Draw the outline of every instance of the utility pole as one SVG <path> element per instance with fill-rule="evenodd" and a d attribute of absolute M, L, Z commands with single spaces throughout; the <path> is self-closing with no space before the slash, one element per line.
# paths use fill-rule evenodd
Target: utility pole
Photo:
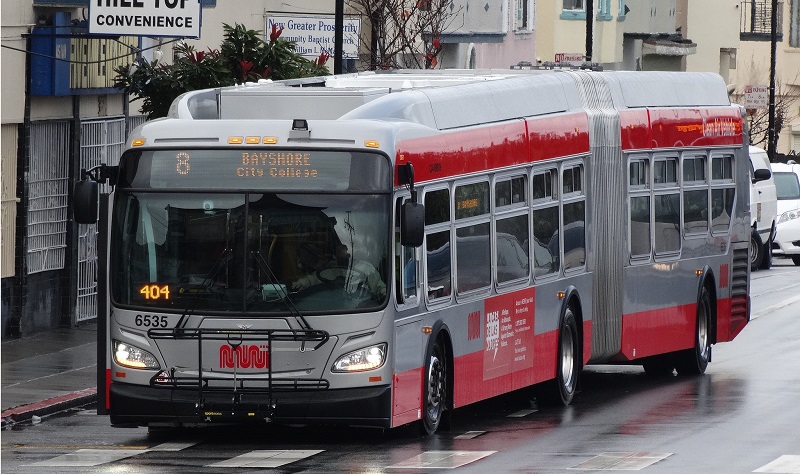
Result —
<path fill-rule="evenodd" d="M 593 26 L 593 0 L 586 0 L 586 37 L 585 41 L 586 47 L 586 55 L 585 62 L 591 62 L 593 53 L 592 48 Z"/>
<path fill-rule="evenodd" d="M 344 17 L 344 0 L 335 0 L 335 25 L 334 48 L 334 74 L 342 74 L 343 56 L 343 39 Z"/>
<path fill-rule="evenodd" d="M 771 21 L 771 45 L 770 68 L 769 100 L 768 121 L 768 146 L 767 153 L 770 161 L 775 161 L 776 151 L 775 111 L 776 104 L 775 97 L 776 52 L 777 36 L 777 16 L 778 0 L 772 0 Z"/>

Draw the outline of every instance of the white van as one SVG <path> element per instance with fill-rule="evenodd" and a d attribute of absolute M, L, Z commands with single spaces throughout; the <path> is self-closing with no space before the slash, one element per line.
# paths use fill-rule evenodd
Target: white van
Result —
<path fill-rule="evenodd" d="M 752 230 L 751 237 L 751 270 L 771 268 L 772 244 L 775 236 L 777 219 L 778 214 L 776 189 L 771 167 L 767 153 L 763 149 L 750 145 L 749 150 L 751 168 L 750 205 Z"/>
<path fill-rule="evenodd" d="M 778 215 L 776 235 L 772 245 L 774 254 L 790 257 L 795 265 L 800 265 L 800 165 L 791 160 L 788 164 L 778 163 L 772 164 L 773 174 L 777 192 L 778 202 Z"/>

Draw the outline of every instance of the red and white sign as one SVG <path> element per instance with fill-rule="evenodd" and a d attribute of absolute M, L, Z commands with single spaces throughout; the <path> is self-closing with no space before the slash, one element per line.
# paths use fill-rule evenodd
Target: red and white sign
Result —
<path fill-rule="evenodd" d="M 746 109 L 761 109 L 768 108 L 769 104 L 769 87 L 766 85 L 745 85 L 745 103 L 744 105 Z"/>
<path fill-rule="evenodd" d="M 534 318 L 535 314 L 535 293 L 532 288 L 524 291 L 499 296 L 485 300 L 485 335 L 483 365 L 483 379 L 488 380 L 533 367 Z"/>
<path fill-rule="evenodd" d="M 554 59 L 556 63 L 575 63 L 580 64 L 584 62 L 584 58 L 583 54 L 579 53 L 556 53 Z"/>

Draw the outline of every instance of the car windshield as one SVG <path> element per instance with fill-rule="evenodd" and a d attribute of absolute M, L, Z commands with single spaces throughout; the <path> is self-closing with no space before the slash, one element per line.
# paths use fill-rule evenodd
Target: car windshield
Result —
<path fill-rule="evenodd" d="M 114 209 L 111 249 L 111 293 L 113 301 L 118 305 L 182 312 L 247 313 L 330 313 L 374 310 L 385 305 L 388 269 L 389 195 L 361 194 L 283 194 L 267 193 L 211 194 L 118 191 Z"/>
<path fill-rule="evenodd" d="M 775 172 L 773 173 L 777 197 L 780 200 L 789 200 L 800 199 L 800 184 L 798 181 L 798 176 L 792 172 Z"/>

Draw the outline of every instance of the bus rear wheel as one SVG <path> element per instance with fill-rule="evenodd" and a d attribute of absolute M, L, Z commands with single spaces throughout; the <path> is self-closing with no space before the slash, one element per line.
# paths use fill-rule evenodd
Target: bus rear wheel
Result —
<path fill-rule="evenodd" d="M 444 420 L 447 407 L 447 379 L 448 381 L 446 352 L 441 339 L 437 338 L 433 345 L 431 352 L 426 362 L 425 373 L 424 400 L 423 415 L 421 423 L 421 432 L 428 435 L 435 433 Z"/>
<path fill-rule="evenodd" d="M 704 286 L 701 291 L 698 299 L 695 338 L 695 348 L 678 352 L 676 359 L 676 369 L 679 375 L 698 375 L 704 373 L 710 361 L 711 354 L 710 322 L 712 314 L 711 297 L 708 289 Z"/>
<path fill-rule="evenodd" d="M 567 307 L 561 322 L 559 335 L 557 369 L 556 378 L 544 384 L 538 394 L 539 398 L 546 404 L 567 406 L 571 403 L 577 390 L 579 373 L 581 368 L 581 356 L 579 348 L 579 340 L 577 324 L 574 313 L 571 307 Z"/>

